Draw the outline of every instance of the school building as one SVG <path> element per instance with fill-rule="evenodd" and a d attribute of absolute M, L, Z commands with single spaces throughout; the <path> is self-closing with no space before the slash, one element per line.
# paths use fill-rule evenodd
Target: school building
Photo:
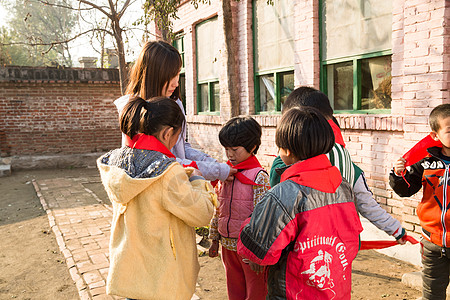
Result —
<path fill-rule="evenodd" d="M 235 56 L 236 74 L 230 74 L 238 77 L 239 99 L 231 99 L 227 89 L 227 73 L 225 51 L 224 14 L 221 0 L 211 0 L 209 4 L 199 4 L 197 9 L 187 0 L 181 3 L 178 12 L 179 19 L 172 20 L 177 35 L 174 43 L 184 59 L 180 82 L 186 107 L 190 142 L 217 158 L 224 158 L 217 136 L 221 126 L 230 115 L 230 101 L 239 101 L 240 114 L 253 116 L 263 127 L 263 138 L 258 157 L 264 165 L 269 166 L 277 149 L 274 142 L 274 134 L 284 100 L 294 88 L 305 85 L 319 88 L 328 95 L 343 132 L 346 144 L 355 163 L 364 170 L 371 188 L 377 200 L 387 211 L 400 220 L 407 230 L 420 232 L 415 211 L 422 194 L 410 198 L 402 199 L 395 195 L 388 185 L 388 174 L 395 160 L 429 133 L 428 116 L 433 107 L 449 101 L 449 78 L 450 70 L 449 47 L 450 1 L 440 0 L 314 0 L 275 0 L 269 5 L 267 0 L 250 0 L 232 1 L 232 29 L 227 31 L 227 37 L 232 37 Z"/>

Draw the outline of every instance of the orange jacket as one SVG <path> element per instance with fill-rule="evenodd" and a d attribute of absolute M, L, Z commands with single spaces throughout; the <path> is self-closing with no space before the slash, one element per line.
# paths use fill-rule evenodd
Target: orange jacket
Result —
<path fill-rule="evenodd" d="M 393 170 L 390 175 L 390 185 L 397 194 L 402 197 L 408 197 L 413 195 L 419 191 L 423 185 L 423 197 L 416 210 L 418 216 L 422 227 L 422 236 L 431 242 L 442 247 L 450 247 L 450 213 L 449 215 L 450 202 L 448 185 L 449 179 L 449 168 L 440 157 L 441 147 L 433 147 L 428 149 L 428 155 L 417 163 L 408 168 L 404 178 L 395 174 Z"/>

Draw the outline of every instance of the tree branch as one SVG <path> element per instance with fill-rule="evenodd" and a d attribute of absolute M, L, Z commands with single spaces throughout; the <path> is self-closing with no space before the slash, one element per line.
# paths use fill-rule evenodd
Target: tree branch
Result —
<path fill-rule="evenodd" d="M 89 1 L 85 0 L 76 0 L 79 2 L 90 6 L 98 10 L 111 19 L 112 17 L 112 15 L 105 11 L 103 7 L 97 5 Z"/>
<path fill-rule="evenodd" d="M 72 10 L 83 11 L 87 11 L 91 10 L 96 9 L 95 7 L 85 8 L 75 8 L 71 6 L 58 4 L 54 4 L 47 1 L 41 0 L 36 0 L 37 3 L 42 3 L 40 4 L 48 5 L 50 6 L 63 8 Z"/>
<path fill-rule="evenodd" d="M 125 4 L 124 4 L 122 8 L 118 14 L 119 15 L 118 18 L 120 19 L 124 13 L 127 8 L 132 4 L 130 0 L 127 0 Z M 134 0 L 133 3 L 135 2 Z"/>
<path fill-rule="evenodd" d="M 114 36 L 114 34 L 108 30 L 99 28 L 94 28 L 96 29 L 91 29 L 84 32 L 78 34 L 70 38 L 63 41 L 47 42 L 20 42 L 4 43 L 0 42 L 0 46 L 24 45 L 33 46 L 49 46 L 54 47 L 52 46 L 64 44 L 76 39 L 81 36 L 91 32 L 100 31 L 106 32 L 112 36 Z"/>

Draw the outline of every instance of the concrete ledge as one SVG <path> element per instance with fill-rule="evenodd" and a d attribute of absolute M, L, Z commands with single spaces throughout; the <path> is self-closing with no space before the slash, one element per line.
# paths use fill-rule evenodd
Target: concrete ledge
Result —
<path fill-rule="evenodd" d="M 4 177 L 12 175 L 11 174 L 11 165 L 7 164 L 9 165 L 0 165 L 0 177 Z"/>
<path fill-rule="evenodd" d="M 96 167 L 96 159 L 106 152 L 97 152 L 99 153 L 78 154 L 60 155 L 38 156 L 16 156 L 10 157 L 11 161 L 11 168 L 14 170 L 37 169 L 52 168 L 59 168 L 82 167 Z"/>

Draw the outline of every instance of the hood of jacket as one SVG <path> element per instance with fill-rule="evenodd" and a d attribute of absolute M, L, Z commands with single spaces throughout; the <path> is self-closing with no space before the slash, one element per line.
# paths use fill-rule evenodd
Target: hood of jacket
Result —
<path fill-rule="evenodd" d="M 120 115 L 120 113 L 123 109 L 126 104 L 129 100 L 130 99 L 130 95 L 126 94 L 117 99 L 113 102 L 117 109 L 119 113 Z"/>
<path fill-rule="evenodd" d="M 281 182 L 287 180 L 291 180 L 301 185 L 307 186 L 320 191 L 328 193 L 334 193 L 342 182 L 342 176 L 338 168 L 332 165 L 326 155 L 323 154 L 318 156 L 307 159 L 303 161 L 300 161 L 288 167 L 281 176 Z"/>
<path fill-rule="evenodd" d="M 127 147 L 113 150 L 100 157 L 96 162 L 100 172 L 102 182 L 111 201 L 125 205 L 144 190 L 158 180 L 161 176 L 176 160 L 156 151 L 151 150 L 135 149 Z"/>

